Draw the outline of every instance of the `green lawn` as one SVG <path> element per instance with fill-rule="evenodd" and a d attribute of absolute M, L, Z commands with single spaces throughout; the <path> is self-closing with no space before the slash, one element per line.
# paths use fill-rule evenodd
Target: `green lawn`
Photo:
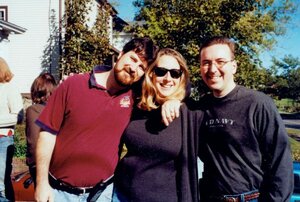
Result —
<path fill-rule="evenodd" d="M 291 137 L 300 137 L 300 130 L 292 129 L 287 129 L 287 131 L 290 137 L 291 150 L 292 150 L 293 159 L 297 161 L 300 161 L 300 142 L 299 142 L 293 138 Z"/>
<path fill-rule="evenodd" d="M 300 102 L 298 101 L 297 101 L 290 99 L 284 99 L 276 100 L 275 98 L 274 102 L 275 101 L 277 107 L 280 112 L 285 112 L 292 113 L 299 112 L 300 110 Z"/>
<path fill-rule="evenodd" d="M 25 124 L 21 124 L 16 126 L 14 141 L 15 143 L 15 151 L 14 153 L 15 157 L 21 158 L 25 158 L 26 152 L 26 141 L 25 128 Z"/>

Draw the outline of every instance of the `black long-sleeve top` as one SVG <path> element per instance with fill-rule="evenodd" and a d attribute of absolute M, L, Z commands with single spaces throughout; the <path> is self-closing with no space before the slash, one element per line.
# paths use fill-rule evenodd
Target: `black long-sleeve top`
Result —
<path fill-rule="evenodd" d="M 197 146 L 198 131 L 203 113 L 199 111 L 197 112 L 190 112 L 185 105 L 181 107 L 181 113 L 180 118 L 175 119 L 167 128 L 161 121 L 161 115 L 160 110 L 154 110 L 149 112 L 138 110 L 134 110 L 131 121 L 123 135 L 123 140 L 128 150 L 126 155 L 118 164 L 115 174 L 115 185 L 118 191 L 130 201 L 135 202 L 194 202 L 198 201 L 198 196 L 197 157 L 198 144 Z"/>
<path fill-rule="evenodd" d="M 211 95 L 204 97 L 201 101 L 205 114 L 201 129 L 200 144 L 200 150 L 199 155 L 204 164 L 204 171 L 200 189 L 202 196 L 214 196 L 230 194 L 238 194 L 257 189 L 260 193 L 260 201 L 269 202 L 277 202 L 289 201 L 293 190 L 293 171 L 290 147 L 285 127 L 281 118 L 271 98 L 262 93 L 245 88 L 241 86 L 236 86 L 234 90 L 226 96 L 222 98 L 216 98 Z"/>

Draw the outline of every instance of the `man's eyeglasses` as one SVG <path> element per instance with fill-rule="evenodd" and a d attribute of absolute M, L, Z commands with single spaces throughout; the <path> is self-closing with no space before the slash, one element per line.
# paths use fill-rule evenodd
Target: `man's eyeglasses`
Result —
<path fill-rule="evenodd" d="M 170 72 L 171 77 L 175 79 L 178 79 L 182 74 L 182 70 L 178 69 L 168 69 L 161 67 L 155 67 L 154 70 L 155 75 L 159 77 L 162 77 L 166 75 L 168 71 L 169 72 Z"/>
<path fill-rule="evenodd" d="M 205 60 L 201 62 L 201 67 L 209 67 L 214 64 L 216 67 L 220 69 L 228 63 L 234 61 L 234 59 L 230 60 L 227 60 L 229 61 L 223 60 L 219 60 L 213 61 L 209 60 Z"/>

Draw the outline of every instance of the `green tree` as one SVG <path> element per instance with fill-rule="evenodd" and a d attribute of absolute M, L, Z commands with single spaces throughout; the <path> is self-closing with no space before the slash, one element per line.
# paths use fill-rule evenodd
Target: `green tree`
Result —
<path fill-rule="evenodd" d="M 111 54 L 108 35 L 109 23 L 108 19 L 110 15 L 110 8 L 106 1 L 99 2 L 98 11 L 96 21 L 93 27 L 88 27 L 87 23 L 89 19 L 89 14 L 93 0 L 65 0 L 65 14 L 64 18 L 65 26 L 64 24 L 65 30 L 62 61 L 61 75 L 66 74 L 73 72 L 77 73 L 82 72 L 90 71 L 94 65 L 99 64 L 103 64 L 106 58 Z"/>
<path fill-rule="evenodd" d="M 261 51 L 272 47 L 275 43 L 275 37 L 285 33 L 285 27 L 296 6 L 289 0 L 283 1 L 263 0 L 212 0 L 208 1 L 204 0 L 144 0 L 136 0 L 134 4 L 140 11 L 135 19 L 145 23 L 136 24 L 130 28 L 137 35 L 147 35 L 151 37 L 162 47 L 173 47 L 182 53 L 188 61 L 192 74 L 192 80 L 196 86 L 199 80 L 199 57 L 198 53 L 199 47 L 205 38 L 218 35 L 228 36 L 237 42 L 238 48 L 236 59 L 239 65 L 238 74 L 236 75 L 238 83 L 243 84 L 252 88 L 257 88 L 263 84 L 266 71 L 261 68 L 261 62 L 258 56 Z"/>
<path fill-rule="evenodd" d="M 300 59 L 291 55 L 287 55 L 281 60 L 279 60 L 274 57 L 272 59 L 272 63 L 271 69 L 273 69 L 273 75 L 277 78 L 273 81 L 273 85 L 275 85 L 278 90 L 278 93 L 281 98 L 289 98 L 299 100 L 300 98 Z"/>

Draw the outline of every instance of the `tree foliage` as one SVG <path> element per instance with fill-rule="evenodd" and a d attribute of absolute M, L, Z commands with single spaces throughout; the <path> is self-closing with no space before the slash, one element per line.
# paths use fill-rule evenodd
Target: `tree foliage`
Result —
<path fill-rule="evenodd" d="M 298 100 L 300 99 L 300 59 L 291 55 L 287 55 L 281 60 L 279 60 L 273 57 L 272 61 L 273 65 L 272 64 L 271 69 L 272 79 L 268 86 L 273 86 L 277 89 L 277 93 L 279 97 L 284 98 L 289 98 L 293 99 Z"/>
<path fill-rule="evenodd" d="M 237 42 L 238 48 L 236 57 L 239 65 L 238 74 L 236 75 L 238 83 L 245 85 L 252 88 L 258 88 L 264 81 L 266 71 L 261 68 L 261 62 L 258 56 L 261 50 L 272 48 L 276 42 L 275 37 L 285 33 L 285 26 L 294 10 L 295 6 L 290 0 L 283 1 L 265 0 L 194 0 L 135 0 L 134 5 L 141 10 L 136 17 L 136 19 L 145 23 L 136 24 L 130 28 L 135 34 L 140 36 L 147 35 L 151 37 L 162 47 L 171 47 L 176 49 L 184 55 L 188 62 L 192 73 L 192 81 L 196 87 L 201 79 L 198 72 L 199 66 L 199 47 L 205 38 L 219 35 L 228 36 Z"/>
<path fill-rule="evenodd" d="M 76 73 L 90 71 L 95 65 L 104 63 L 107 57 L 111 54 L 110 49 L 108 31 L 109 30 L 108 19 L 110 15 L 110 8 L 106 1 L 100 1 L 98 8 L 97 17 L 93 26 L 89 27 L 87 23 L 90 19 L 89 18 L 89 14 L 91 11 L 91 7 L 93 0 L 65 0 L 65 6 L 66 10 L 65 11 L 64 22 L 65 30 L 63 51 L 62 62 L 61 74 L 68 74 L 72 72 Z"/>

